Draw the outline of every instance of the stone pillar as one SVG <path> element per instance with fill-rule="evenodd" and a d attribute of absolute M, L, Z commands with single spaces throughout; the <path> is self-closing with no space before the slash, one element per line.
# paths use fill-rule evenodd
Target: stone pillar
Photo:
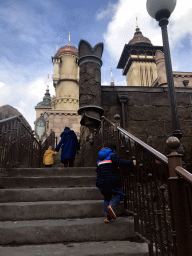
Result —
<path fill-rule="evenodd" d="M 125 129 L 126 129 L 126 125 L 125 112 L 125 107 L 127 100 L 127 96 L 120 94 L 118 94 L 118 97 L 119 101 L 121 104 L 122 119 L 122 128 Z"/>
<path fill-rule="evenodd" d="M 157 50 L 155 55 L 155 59 L 157 67 L 158 83 L 159 86 L 167 86 L 167 78 L 166 73 L 165 62 L 164 53 L 162 51 L 158 50 Z"/>
<path fill-rule="evenodd" d="M 102 63 L 101 59 L 103 51 L 103 43 L 99 43 L 93 48 L 86 40 L 80 40 L 78 48 L 78 53 L 79 57 L 78 64 L 80 69 L 79 92 L 79 108 L 78 112 L 81 116 L 81 125 L 91 128 L 99 127 L 101 120 L 101 116 L 103 113 L 103 109 L 101 106 L 101 67 Z"/>
<path fill-rule="evenodd" d="M 80 69 L 79 86 L 79 107 L 78 114 L 81 115 L 81 120 L 80 122 L 82 126 L 81 129 L 81 152 L 82 158 L 81 160 L 82 166 L 95 166 L 94 155 L 94 149 L 92 141 L 94 129 L 99 127 L 101 123 L 101 117 L 103 114 L 103 109 L 101 106 L 101 67 L 102 63 L 101 59 L 103 51 L 103 43 L 99 43 L 93 48 L 86 40 L 82 40 L 79 42 L 78 53 L 79 58 L 78 63 Z"/>

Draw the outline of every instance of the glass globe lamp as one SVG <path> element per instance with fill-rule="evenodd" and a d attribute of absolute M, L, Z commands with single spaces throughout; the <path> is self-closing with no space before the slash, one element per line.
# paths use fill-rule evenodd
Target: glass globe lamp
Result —
<path fill-rule="evenodd" d="M 154 18 L 159 21 L 162 18 L 167 18 L 167 20 L 173 11 L 176 5 L 177 0 L 147 0 L 147 10 L 149 14 L 152 18 Z"/>

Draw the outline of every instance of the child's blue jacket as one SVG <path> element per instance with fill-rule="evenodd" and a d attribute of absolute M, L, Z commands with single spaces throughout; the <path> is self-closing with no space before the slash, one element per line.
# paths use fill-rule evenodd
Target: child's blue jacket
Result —
<path fill-rule="evenodd" d="M 104 148 L 98 153 L 98 157 L 99 161 L 97 163 L 97 167 L 96 171 L 97 173 L 96 186 L 99 187 L 120 187 L 121 185 L 121 183 L 118 174 L 118 166 L 125 165 L 133 165 L 133 161 L 131 160 L 126 160 L 122 159 L 110 149 L 108 148 Z"/>

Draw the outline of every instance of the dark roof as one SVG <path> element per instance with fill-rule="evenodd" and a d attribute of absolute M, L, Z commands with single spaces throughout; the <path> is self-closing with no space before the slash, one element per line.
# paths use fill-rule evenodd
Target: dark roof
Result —
<path fill-rule="evenodd" d="M 58 58 L 62 55 L 66 54 L 70 54 L 78 56 L 78 51 L 76 47 L 72 46 L 69 44 L 68 45 L 61 47 L 54 56 L 54 58 Z"/>
<path fill-rule="evenodd" d="M 46 92 L 44 98 L 43 96 L 43 101 L 39 102 L 35 108 L 35 109 L 42 108 L 51 108 L 51 97 L 49 91 L 49 89 L 46 89 Z"/>
<path fill-rule="evenodd" d="M 150 40 L 146 37 L 143 36 L 142 33 L 139 28 L 136 28 L 136 33 L 135 31 L 133 39 L 130 40 L 128 44 L 129 45 L 137 45 L 135 44 L 140 45 L 151 45 L 152 47 L 152 44 Z"/>

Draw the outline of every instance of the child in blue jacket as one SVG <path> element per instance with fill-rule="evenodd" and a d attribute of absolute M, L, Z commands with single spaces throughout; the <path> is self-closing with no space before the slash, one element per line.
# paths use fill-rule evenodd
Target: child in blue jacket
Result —
<path fill-rule="evenodd" d="M 98 158 L 99 160 L 97 163 L 97 168 L 96 170 L 97 174 L 96 185 L 103 196 L 104 198 L 104 208 L 105 218 L 104 222 L 107 223 L 111 222 L 112 220 L 116 218 L 115 210 L 115 206 L 117 206 L 124 197 L 124 194 L 121 188 L 121 183 L 117 172 L 118 170 L 118 166 L 127 165 L 136 165 L 136 160 L 125 160 L 120 158 L 119 155 L 115 154 L 114 152 L 116 148 L 115 144 L 112 142 L 105 142 L 103 147 L 98 154 Z"/>

